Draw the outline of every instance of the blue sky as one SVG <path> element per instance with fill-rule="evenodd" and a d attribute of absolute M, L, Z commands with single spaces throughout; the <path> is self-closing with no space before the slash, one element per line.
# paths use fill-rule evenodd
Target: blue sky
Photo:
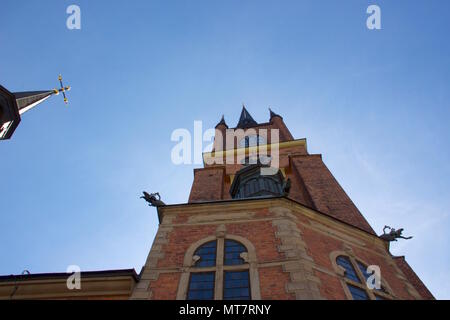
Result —
<path fill-rule="evenodd" d="M 193 131 L 194 120 L 202 120 L 205 128 L 213 127 L 224 113 L 229 125 L 236 125 L 243 101 L 257 122 L 268 121 L 268 105 L 282 116 L 296 138 L 307 138 L 310 153 L 322 153 L 326 164 L 377 232 L 386 224 L 404 228 L 414 239 L 393 244 L 392 253 L 405 257 L 437 298 L 450 298 L 449 251 L 450 130 L 448 126 L 450 93 L 450 44 L 448 40 L 450 2 L 434 0 L 260 1 L 66 1 L 3 1 L 0 16 L 0 80 L 10 91 L 41 90 L 57 86 L 57 74 L 62 73 L 66 83 L 72 85 L 67 108 L 58 95 L 24 115 L 12 141 L 0 142 L 1 186 L 0 274 L 20 273 L 26 268 L 33 273 L 65 271 L 68 265 L 77 264 L 84 270 L 134 268 L 139 272 L 145 261 L 157 228 L 156 211 L 138 198 L 142 190 L 159 191 L 167 203 L 187 202 L 195 166 L 171 164 L 170 153 L 175 143 L 169 140 L 174 129 L 183 128 Z M 382 30 L 372 31 L 366 28 L 366 9 L 372 3 L 381 7 Z M 67 30 L 66 7 L 75 3 L 81 7 L 82 30 Z"/>

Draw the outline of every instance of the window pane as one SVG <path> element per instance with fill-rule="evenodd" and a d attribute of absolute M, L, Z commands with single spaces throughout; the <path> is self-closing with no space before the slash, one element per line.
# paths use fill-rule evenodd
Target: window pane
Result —
<path fill-rule="evenodd" d="M 367 272 L 367 267 L 361 263 L 359 262 L 357 262 L 359 268 L 363 274 L 366 280 L 372 275 L 368 273 Z"/>
<path fill-rule="evenodd" d="M 224 300 L 250 300 L 249 275 L 249 271 L 248 270 L 244 271 L 230 272 L 225 272 L 224 281 Z"/>
<path fill-rule="evenodd" d="M 371 274 L 367 273 L 367 267 L 363 264 L 359 262 L 357 262 L 359 268 L 363 274 L 366 280 L 372 275 L 373 275 L 373 273 Z M 386 289 L 385 289 L 382 285 L 380 289 L 374 289 L 376 290 L 387 293 Z"/>
<path fill-rule="evenodd" d="M 207 243 L 203 245 L 195 251 L 194 255 L 196 255 L 200 257 L 200 259 L 196 262 L 195 267 L 208 267 L 215 266 L 216 260 L 216 241 L 212 241 Z"/>
<path fill-rule="evenodd" d="M 354 286 L 348 285 L 348 287 L 352 296 L 354 300 L 369 300 L 369 298 L 366 292 L 363 290 L 359 288 Z"/>
<path fill-rule="evenodd" d="M 215 275 L 214 271 L 209 273 L 192 273 L 190 279 L 188 292 L 187 299 L 190 300 L 212 300 L 214 297 L 214 289 Z"/>
<path fill-rule="evenodd" d="M 345 269 L 345 277 L 356 282 L 361 283 L 361 282 L 356 273 L 356 271 L 353 266 L 349 259 L 350 258 L 348 258 L 344 256 L 339 256 L 336 260 L 337 264 Z"/>
<path fill-rule="evenodd" d="M 231 240 L 225 240 L 225 247 L 224 264 L 227 265 L 237 265 L 244 264 L 245 262 L 240 256 L 240 254 L 247 251 L 245 247 L 241 244 L 235 241 Z"/>

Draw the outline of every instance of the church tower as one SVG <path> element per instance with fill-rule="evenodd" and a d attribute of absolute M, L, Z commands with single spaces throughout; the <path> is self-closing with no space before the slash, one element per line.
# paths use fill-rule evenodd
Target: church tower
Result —
<path fill-rule="evenodd" d="M 322 161 L 322 155 L 308 153 L 306 139 L 295 139 L 285 124 L 282 117 L 271 110 L 269 122 L 257 123 L 244 106 L 236 128 L 229 128 L 223 117 L 216 127 L 216 135 L 212 151 L 203 155 L 204 168 L 194 170 L 194 178 L 188 203 L 158 206 L 159 228 L 139 280 L 131 294 L 131 299 L 242 299 L 246 300 L 273 299 L 435 299 L 403 257 L 393 257 L 389 251 L 389 243 L 377 235 Z M 371 276 L 368 265 L 379 269 L 380 281 L 375 289 L 370 289 L 367 280 Z"/>

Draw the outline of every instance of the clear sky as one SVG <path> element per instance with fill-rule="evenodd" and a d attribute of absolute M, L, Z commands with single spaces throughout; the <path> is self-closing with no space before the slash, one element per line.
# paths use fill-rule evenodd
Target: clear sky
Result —
<path fill-rule="evenodd" d="M 67 266 L 75 264 L 86 270 L 134 268 L 139 272 L 145 261 L 157 228 L 156 210 L 147 206 L 139 197 L 142 190 L 159 191 L 167 204 L 187 202 L 195 166 L 172 164 L 170 154 L 175 143 L 169 139 L 177 127 L 193 131 L 194 120 L 202 120 L 204 128 L 214 127 L 223 113 L 230 127 L 237 123 L 242 102 L 258 122 L 268 121 L 268 105 L 281 115 L 296 138 L 308 138 L 309 153 L 322 153 L 326 164 L 377 232 L 385 225 L 405 228 L 405 234 L 415 236 L 412 240 L 393 243 L 392 253 L 404 256 L 437 298 L 450 298 L 450 216 L 450 135 L 449 122 L 450 80 L 449 1 L 441 0 L 251 1 L 226 0 L 162 1 L 23 1 L 3 0 L 0 13 L 0 83 L 11 91 L 51 89 L 56 86 L 59 72 L 73 88 L 69 93 L 69 107 L 64 106 L 61 95 L 54 97 L 24 115 L 11 141 L 0 142 L 1 183 L 0 188 L 0 274 L 19 274 L 26 268 L 33 273 L 66 271 Z M 372 3 L 381 7 L 382 30 L 366 29 L 367 8 Z M 73 3 L 81 7 L 81 30 L 68 30 L 66 8 Z"/>

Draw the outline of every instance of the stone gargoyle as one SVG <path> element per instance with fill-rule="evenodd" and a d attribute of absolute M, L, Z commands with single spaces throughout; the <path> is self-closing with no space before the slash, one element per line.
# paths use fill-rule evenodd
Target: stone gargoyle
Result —
<path fill-rule="evenodd" d="M 148 202 L 149 206 L 157 207 L 161 207 L 166 205 L 165 204 L 162 200 L 161 202 L 161 197 L 159 193 L 152 193 L 150 194 L 145 191 L 143 191 L 143 196 L 139 197 L 142 198 Z"/>
<path fill-rule="evenodd" d="M 406 237 L 402 236 L 403 228 L 401 228 L 397 230 L 388 226 L 386 226 L 383 228 L 383 232 L 384 234 L 380 236 L 380 238 L 386 241 L 392 242 L 393 241 L 398 241 L 397 239 L 399 238 L 408 240 L 413 238 L 412 236 L 410 237 Z M 391 230 L 388 232 L 386 232 L 387 229 Z"/>

